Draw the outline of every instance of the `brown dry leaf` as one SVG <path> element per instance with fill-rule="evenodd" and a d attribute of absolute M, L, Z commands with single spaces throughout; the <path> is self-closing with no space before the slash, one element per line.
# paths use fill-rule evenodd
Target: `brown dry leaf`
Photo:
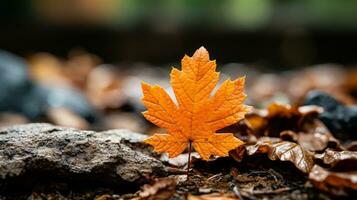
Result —
<path fill-rule="evenodd" d="M 334 170 L 338 169 L 339 170 L 356 170 L 357 162 L 357 152 L 349 151 L 336 151 L 329 149 L 327 149 L 324 153 L 315 155 L 315 158 L 322 160 L 323 164 L 328 165 L 334 169 Z"/>
<path fill-rule="evenodd" d="M 307 121 L 305 122 L 303 126 L 303 130 L 298 133 L 296 142 L 300 145 L 305 149 L 313 152 L 322 151 L 327 148 L 331 148 L 340 149 L 340 144 L 338 140 L 333 136 L 324 124 L 320 121 L 316 119 L 311 119 L 313 120 Z"/>
<path fill-rule="evenodd" d="M 122 80 L 120 76 L 115 67 L 106 65 L 102 65 L 97 67 L 90 71 L 87 78 L 86 85 L 86 93 L 89 99 L 94 106 L 99 109 L 112 109 L 119 108 L 123 103 L 124 105 L 125 98 L 122 92 L 122 86 L 123 88 Z"/>
<path fill-rule="evenodd" d="M 322 151 L 329 147 L 339 149 L 340 145 L 323 123 L 317 119 L 319 113 L 320 113 L 324 110 L 320 107 L 316 106 L 310 106 L 292 107 L 288 105 L 273 103 L 265 110 L 255 110 L 251 113 L 247 114 L 244 121 L 249 129 L 255 136 L 260 137 L 262 136 L 279 137 L 285 140 L 296 142 L 302 147 L 307 150 L 315 152 L 318 151 Z"/>
<path fill-rule="evenodd" d="M 30 62 L 30 66 L 29 70 L 31 78 L 39 82 L 46 84 L 65 85 L 72 86 L 78 88 L 83 89 L 86 84 L 87 79 L 88 75 L 94 67 L 98 65 L 101 61 L 98 57 L 92 54 L 87 53 L 83 51 L 72 51 L 70 54 L 69 59 L 66 60 L 60 59 L 50 54 L 46 53 L 38 53 L 30 57 L 29 62 Z"/>
<path fill-rule="evenodd" d="M 266 118 L 266 114 L 265 110 L 261 110 L 253 109 L 253 112 L 247 114 L 245 119 L 242 121 L 245 123 L 239 126 L 246 125 L 248 128 L 247 132 L 252 133 L 256 136 L 259 136 L 264 135 L 264 132 L 268 124 L 268 119 Z"/>
<path fill-rule="evenodd" d="M 295 143 L 291 142 L 284 141 L 272 145 L 271 149 L 268 153 L 269 158 L 273 160 L 280 159 L 278 160 L 285 161 L 289 161 L 293 163 L 300 170 L 305 173 L 308 173 L 311 169 L 313 165 L 313 155 L 310 151 L 305 150 L 299 145 Z"/>
<path fill-rule="evenodd" d="M 143 113 L 146 119 L 159 126 L 168 130 L 168 134 L 155 134 L 147 139 L 145 142 L 152 145 L 157 153 L 167 152 L 170 157 L 175 157 L 182 153 L 191 141 L 194 148 L 204 160 L 208 160 L 211 155 L 220 156 L 228 156 L 229 151 L 243 144 L 243 142 L 237 138 L 231 133 L 221 133 L 217 134 L 216 131 L 232 124 L 244 118 L 250 107 L 243 104 L 246 97 L 243 91 L 245 79 L 244 77 L 237 79 L 233 81 L 229 80 L 224 81 L 221 86 L 213 96 L 211 94 L 219 80 L 219 74 L 216 70 L 216 62 L 210 60 L 208 51 L 202 47 L 196 51 L 192 57 L 186 56 L 182 59 L 182 71 L 173 68 L 171 72 L 171 82 L 178 104 L 177 106 L 164 89 L 159 86 L 152 86 L 146 83 L 142 83 L 142 88 L 144 96 L 142 101 L 149 111 Z"/>
<path fill-rule="evenodd" d="M 281 94 L 280 90 L 281 91 L 286 83 L 284 83 L 280 76 L 277 74 L 267 73 L 269 74 L 254 74 L 255 76 L 251 78 L 253 79 L 250 84 L 249 90 L 250 98 L 255 104 L 261 104 L 264 102 L 272 101 L 270 100 L 277 96 Z"/>
<path fill-rule="evenodd" d="M 258 140 L 247 143 L 244 144 L 231 151 L 230 152 L 230 156 L 235 160 L 239 162 L 247 155 L 251 155 L 259 153 L 268 153 L 269 149 L 269 146 L 274 143 L 277 143 L 283 141 L 279 138 L 272 137 L 268 137 L 262 136 L 264 137 L 260 137 Z M 249 150 L 249 154 L 248 152 Z"/>
<path fill-rule="evenodd" d="M 95 55 L 87 52 L 81 49 L 74 49 L 70 51 L 68 61 L 67 59 L 66 65 L 63 69 L 63 70 L 65 74 L 71 81 L 73 85 L 81 89 L 85 89 L 87 78 L 89 74 L 95 67 L 101 63 L 101 59 Z"/>
<path fill-rule="evenodd" d="M 287 104 L 272 103 L 267 107 L 268 113 L 268 118 L 278 117 L 285 118 L 290 118 L 294 116 L 299 114 L 298 110 L 295 108 Z"/>
<path fill-rule="evenodd" d="M 140 193 L 139 192 L 139 197 L 133 199 L 140 200 L 164 200 L 168 199 L 175 193 L 176 185 L 176 180 L 172 178 L 160 178 L 162 179 L 158 179 L 151 185 L 147 184 L 143 186 Z"/>
<path fill-rule="evenodd" d="M 29 72 L 32 79 L 38 82 L 46 84 L 63 85 L 71 85 L 70 80 L 66 76 L 63 71 L 63 67 L 65 64 L 63 61 L 50 54 L 46 53 L 38 53 L 34 55 L 29 59 L 30 66 L 29 71 Z"/>
<path fill-rule="evenodd" d="M 345 70 L 341 66 L 332 64 L 326 64 L 308 68 L 304 69 L 291 74 L 290 77 L 285 77 L 287 78 L 286 91 L 285 93 L 289 95 L 292 99 L 298 101 L 304 98 L 307 93 L 313 89 L 326 92 L 337 94 L 342 94 L 341 91 L 342 85 L 346 80 Z"/>
<path fill-rule="evenodd" d="M 267 108 L 262 110 L 256 109 L 246 115 L 245 121 L 249 127 L 253 131 L 256 136 L 266 136 L 279 137 L 279 135 L 282 131 L 289 130 L 297 132 L 304 131 L 304 127 L 305 123 L 313 119 L 317 118 L 318 114 L 322 112 L 322 108 L 315 106 L 309 106 L 293 107 L 289 105 L 284 104 L 272 103 Z"/>
<path fill-rule="evenodd" d="M 241 162 L 244 157 L 245 157 L 246 153 L 246 149 L 245 145 L 240 145 L 242 146 L 239 146 L 235 149 L 229 152 L 229 154 L 232 158 L 238 162 Z"/>
<path fill-rule="evenodd" d="M 293 131 L 288 130 L 280 132 L 280 138 L 286 141 L 292 141 L 297 143 L 302 147 L 307 150 L 314 152 L 320 152 L 328 148 L 340 149 L 340 143 L 330 132 L 325 126 L 322 122 L 316 119 L 312 119 L 311 121 L 307 122 L 304 123 L 304 131 L 301 131 L 297 133 Z"/>
<path fill-rule="evenodd" d="M 282 131 L 280 134 L 280 138 L 285 141 L 290 141 L 295 142 L 297 141 L 299 136 L 298 135 L 298 134 L 293 131 L 287 130 L 286 131 Z"/>
<path fill-rule="evenodd" d="M 309 173 L 312 168 L 314 164 L 313 155 L 310 151 L 305 150 L 299 145 L 295 143 L 286 141 L 277 142 L 267 141 L 259 141 L 254 145 L 250 145 L 246 146 L 247 155 L 251 155 L 261 153 L 267 153 L 270 160 L 274 160 L 289 161 L 293 163 L 299 170 L 305 173 Z"/>
<path fill-rule="evenodd" d="M 323 191 L 331 193 L 335 195 L 348 195 L 349 192 L 353 190 L 357 190 L 357 173 L 356 171 L 346 172 L 335 172 L 329 171 L 317 165 L 314 165 L 309 175 L 309 178 L 312 183 L 318 188 Z"/>
<path fill-rule="evenodd" d="M 187 200 L 235 200 L 239 199 L 233 194 L 229 194 L 215 193 L 214 193 L 210 193 L 212 194 L 207 194 L 196 196 L 189 194 Z"/>

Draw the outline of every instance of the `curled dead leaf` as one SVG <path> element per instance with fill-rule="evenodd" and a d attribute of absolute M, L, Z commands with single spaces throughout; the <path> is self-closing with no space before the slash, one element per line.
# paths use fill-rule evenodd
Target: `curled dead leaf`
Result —
<path fill-rule="evenodd" d="M 261 112 L 264 112 L 264 110 L 258 110 L 254 109 L 254 111 L 250 113 L 247 114 L 245 119 L 243 120 L 244 124 L 241 124 L 246 126 L 248 131 L 252 131 L 253 134 L 258 136 L 260 135 L 264 135 L 264 132 L 268 124 L 268 120 L 264 117 L 265 114 Z"/>
<path fill-rule="evenodd" d="M 343 171 L 350 170 L 356 170 L 357 162 L 357 152 L 349 151 L 336 151 L 329 149 L 327 149 L 324 153 L 315 155 L 315 158 L 322 160 L 323 164 L 328 165 L 334 169 L 335 170 L 340 170 L 338 171 L 345 170 Z"/>
<path fill-rule="evenodd" d="M 230 156 L 235 160 L 239 162 L 241 162 L 244 157 L 248 155 L 252 155 L 258 153 L 268 153 L 269 149 L 269 145 L 273 144 L 274 143 L 281 142 L 281 139 L 279 138 L 271 137 L 267 137 L 263 136 L 265 137 L 260 137 L 258 140 L 247 143 L 238 147 L 230 152 Z"/>
<path fill-rule="evenodd" d="M 340 149 L 340 143 L 330 132 L 324 124 L 320 121 L 316 119 L 314 119 L 307 122 L 304 125 L 304 130 L 300 132 L 297 135 L 297 143 L 301 145 L 303 148 L 313 152 L 322 151 L 328 148 Z"/>
<path fill-rule="evenodd" d="M 300 170 L 305 173 L 309 172 L 311 169 L 313 165 L 313 155 L 311 152 L 304 149 L 299 145 L 295 143 L 291 142 L 283 141 L 285 142 L 280 142 L 272 145 L 272 147 L 270 150 L 268 154 L 269 158 L 273 160 L 279 159 L 283 161 L 289 161 L 293 163 Z"/>
<path fill-rule="evenodd" d="M 63 71 L 64 62 L 53 55 L 46 53 L 38 53 L 30 57 L 29 61 L 30 67 L 29 66 L 29 71 L 31 78 L 37 82 L 45 84 L 60 85 L 64 85 L 68 86 L 71 85 L 70 81 L 65 75 Z"/>
<path fill-rule="evenodd" d="M 246 150 L 248 155 L 263 153 L 267 153 L 270 160 L 274 160 L 289 161 L 293 163 L 299 170 L 305 173 L 309 173 L 313 166 L 314 162 L 313 157 L 313 153 L 304 149 L 299 145 L 297 143 L 285 141 L 278 142 L 266 141 L 259 141 L 255 144 L 246 146 Z"/>
<path fill-rule="evenodd" d="M 246 149 L 244 145 L 240 145 L 242 146 L 239 146 L 235 149 L 230 151 L 229 154 L 232 158 L 238 162 L 241 162 L 245 155 L 246 151 Z"/>
<path fill-rule="evenodd" d="M 333 172 L 323 168 L 317 165 L 314 165 L 309 175 L 309 179 L 314 185 L 316 187 L 323 191 L 331 193 L 335 195 L 346 195 L 352 190 L 357 190 L 357 173 L 356 171 L 348 172 Z"/>
<path fill-rule="evenodd" d="M 268 153 L 269 151 L 269 146 L 270 146 L 274 143 L 280 142 L 281 141 L 280 139 L 274 140 L 277 138 L 262 137 L 255 143 L 257 144 L 247 145 L 245 146 L 247 151 L 248 156 L 249 155 L 252 155 L 258 153 Z"/>
<path fill-rule="evenodd" d="M 176 180 L 172 178 L 160 178 L 162 179 L 158 179 L 152 184 L 147 184 L 143 186 L 139 195 L 137 198 L 133 198 L 136 200 L 164 200 L 168 199 L 175 193 L 176 185 Z"/>
<path fill-rule="evenodd" d="M 122 90 L 123 86 L 123 79 L 118 71 L 114 66 L 108 65 L 100 65 L 88 73 L 85 89 L 87 95 L 92 104 L 97 108 L 102 110 L 109 109 L 113 109 L 118 108 L 123 105 L 125 101 L 125 97 Z"/>
<path fill-rule="evenodd" d="M 316 106 L 309 106 L 293 107 L 289 105 L 273 103 L 268 106 L 267 110 L 255 110 L 247 115 L 245 121 L 250 130 L 258 137 L 264 136 L 279 137 L 285 140 L 298 143 L 302 147 L 307 150 L 315 152 L 320 152 L 329 147 L 330 148 L 340 149 L 340 143 L 330 132 L 322 122 L 317 119 L 318 115 L 324 110 L 320 107 Z"/>
<path fill-rule="evenodd" d="M 247 114 L 244 121 L 247 125 L 253 132 L 256 136 L 264 136 L 279 137 L 280 132 L 288 130 L 296 132 L 306 132 L 305 124 L 308 123 L 317 118 L 318 114 L 323 111 L 321 107 L 315 106 L 307 106 L 295 107 L 285 104 L 272 103 L 265 109 L 255 109 L 251 112 Z M 310 126 L 307 128 L 311 128 Z"/>
<path fill-rule="evenodd" d="M 287 130 L 283 131 L 280 134 L 280 138 L 285 141 L 290 141 L 295 142 L 297 141 L 299 136 L 298 135 L 298 134 L 293 131 Z"/>

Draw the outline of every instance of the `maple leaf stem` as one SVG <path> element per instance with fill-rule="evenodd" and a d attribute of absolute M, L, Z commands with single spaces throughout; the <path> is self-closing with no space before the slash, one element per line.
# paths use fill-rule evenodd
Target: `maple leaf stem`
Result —
<path fill-rule="evenodd" d="M 189 143 L 188 156 L 188 160 L 187 175 L 187 182 L 189 182 L 189 172 L 191 165 L 191 157 L 192 143 L 190 140 Z"/>

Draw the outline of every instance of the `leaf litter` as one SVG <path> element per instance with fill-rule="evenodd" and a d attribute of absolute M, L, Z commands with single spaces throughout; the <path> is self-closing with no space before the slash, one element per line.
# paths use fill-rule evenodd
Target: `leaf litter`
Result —
<path fill-rule="evenodd" d="M 356 105 L 356 73 L 341 73 L 341 69 L 329 66 L 305 70 L 287 75 L 267 75 L 256 73 L 252 76 L 247 76 L 248 103 L 258 107 L 248 111 L 243 102 L 246 96 L 243 92 L 244 78 L 226 82 L 216 93 L 212 92 L 218 78 L 215 61 L 210 60 L 206 49 L 200 49 L 191 57 L 185 56 L 182 62 L 182 70 L 174 69 L 171 76 L 177 103 L 172 104 L 162 88 L 144 83 L 142 87 L 144 92 L 144 103 L 147 108 L 146 118 L 161 128 L 139 123 L 129 127 L 138 127 L 139 132 L 143 132 L 146 125 L 161 137 L 176 136 L 177 130 L 185 133 L 175 145 L 160 145 L 152 138 L 148 140 L 158 152 L 168 152 L 170 155 L 153 153 L 144 143 L 136 144 L 135 148 L 159 159 L 166 165 L 168 173 L 166 177 L 149 177 L 150 181 L 136 187 L 137 193 L 119 194 L 107 189 L 92 191 L 87 194 L 73 194 L 71 197 L 103 199 L 269 199 L 353 199 L 356 195 L 356 165 Z M 69 67 L 63 72 L 60 65 L 73 65 L 69 62 L 78 62 L 78 58 L 67 62 L 50 62 L 57 63 L 47 74 L 37 74 L 42 70 L 35 70 L 42 63 L 34 63 L 31 72 L 37 80 L 42 82 L 51 81 L 47 77 L 56 77 L 56 81 L 76 86 L 85 92 L 96 108 L 105 112 L 127 106 L 131 109 L 136 109 L 143 105 L 128 104 L 126 96 L 138 86 L 131 83 L 125 90 L 125 82 L 132 83 L 130 77 L 124 81 L 124 74 L 119 74 L 120 80 L 114 74 L 118 73 L 113 67 L 101 65 L 95 68 L 99 61 L 91 55 L 83 60 L 89 60 L 91 64 L 81 70 Z M 209 147 L 198 148 L 200 139 L 209 137 L 213 134 L 223 135 L 229 132 L 230 144 L 220 152 L 216 150 L 219 141 L 209 140 Z M 196 76 L 204 77 L 208 74 L 207 81 L 211 81 L 209 89 L 203 90 L 200 101 L 201 107 L 195 109 L 191 106 L 197 102 L 191 96 L 201 92 L 200 86 L 207 87 L 194 81 Z M 41 192 L 33 192 L 27 199 L 67 199 L 59 193 L 47 194 Z M 220 105 L 222 110 L 211 115 L 210 104 L 215 97 L 220 102 L 231 95 L 230 103 Z M 154 78 L 159 71 L 155 70 L 139 79 L 161 84 L 161 79 Z M 275 100 L 282 93 L 289 97 L 290 104 L 274 103 L 267 103 L 266 99 Z M 107 124 L 113 128 L 128 127 L 129 121 L 122 124 L 114 123 L 121 120 L 105 118 Z M 225 67 L 221 71 L 241 71 L 240 75 L 252 69 L 242 67 L 234 69 Z M 218 120 L 227 117 L 222 123 L 206 125 L 209 118 Z M 191 152 L 191 161 L 187 145 L 197 139 L 193 148 L 198 152 Z M 167 115 L 167 110 L 157 109 L 158 104 L 172 108 L 169 112 L 172 116 Z M 189 181 L 185 173 L 191 167 Z M 152 104 L 152 97 L 157 97 L 156 105 Z M 177 120 L 174 126 L 166 123 L 173 121 Z M 46 55 L 41 62 L 50 60 Z M 225 112 L 235 115 L 232 119 Z M 312 87 L 320 90 L 310 91 Z M 232 102 L 236 109 L 229 106 Z M 86 77 L 78 81 L 77 77 Z M 117 116 L 114 111 L 111 116 Z"/>
<path fill-rule="evenodd" d="M 210 155 L 224 156 L 228 153 L 216 154 L 214 150 L 212 152 L 206 153 L 196 146 L 195 150 L 204 159 L 196 158 L 184 162 L 191 152 L 182 154 L 175 160 L 169 158 L 168 165 L 179 168 L 183 166 L 188 168 L 192 165 L 192 176 L 190 180 L 182 174 L 170 175 L 177 180 L 176 191 L 169 199 L 288 199 L 333 199 L 337 196 L 347 198 L 355 189 L 356 153 L 347 149 L 354 149 L 353 145 L 347 146 L 338 141 L 318 116 L 325 112 L 323 107 L 313 105 L 301 106 L 293 106 L 286 104 L 271 103 L 266 109 L 254 109 L 247 113 L 244 118 L 239 117 L 219 127 L 218 133 L 233 133 L 236 138 L 240 138 L 243 142 L 238 145 L 227 148 L 226 152 L 230 151 L 228 158 L 211 157 Z M 176 129 L 164 124 L 165 117 L 161 117 L 162 113 L 167 116 L 175 116 L 176 113 L 168 113 L 164 110 L 154 111 L 152 106 L 145 102 L 149 92 L 152 97 L 154 89 L 167 101 L 169 97 L 157 86 L 149 86 L 144 83 L 143 88 L 144 93 L 144 103 L 152 114 L 146 113 L 146 118 L 157 125 L 167 129 L 170 133 L 164 137 L 175 135 Z M 186 150 L 187 141 L 191 142 L 192 137 L 201 126 L 197 125 L 194 129 L 182 129 L 181 131 L 188 131 L 185 141 L 186 145 L 182 145 L 181 149 L 173 151 L 171 150 L 176 144 L 166 146 L 157 142 L 166 142 L 166 140 L 157 138 L 165 135 L 155 135 L 148 139 L 148 143 L 154 146 L 157 152 L 168 152 L 170 157 L 174 157 Z M 183 62 L 183 73 L 189 73 L 184 71 L 196 64 L 187 65 L 185 59 L 195 60 L 204 51 L 200 48 L 193 57 L 184 57 Z M 184 106 L 185 102 L 180 103 L 180 99 L 191 99 L 180 96 L 188 94 L 179 93 L 175 95 L 179 100 L 179 105 Z M 198 117 L 198 121 L 209 119 L 209 115 L 202 119 Z M 165 121 L 174 122 L 176 118 L 170 118 Z M 177 109 L 174 104 L 170 103 L 172 108 Z M 339 166 L 348 166 L 343 169 Z M 210 126 L 206 124 L 205 130 Z M 213 148 L 217 143 L 212 143 Z M 210 62 L 207 58 L 204 62 Z M 188 90 L 193 89 L 188 86 Z"/>

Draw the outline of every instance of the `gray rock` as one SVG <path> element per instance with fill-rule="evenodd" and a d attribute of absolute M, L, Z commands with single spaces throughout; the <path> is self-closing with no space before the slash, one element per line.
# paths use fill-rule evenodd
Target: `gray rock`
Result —
<path fill-rule="evenodd" d="M 162 176 L 166 174 L 164 165 L 157 159 L 134 148 L 138 144 L 142 144 L 143 139 L 147 136 L 127 130 L 114 130 L 102 132 L 86 131 L 55 126 L 48 124 L 26 124 L 0 129 L 0 188 L 7 186 L 7 183 L 14 182 L 21 182 L 23 177 L 30 182 L 31 178 L 43 176 L 59 178 L 66 181 L 91 182 L 122 185 L 123 184 L 140 184 L 146 181 L 146 177 L 153 176 Z"/>

